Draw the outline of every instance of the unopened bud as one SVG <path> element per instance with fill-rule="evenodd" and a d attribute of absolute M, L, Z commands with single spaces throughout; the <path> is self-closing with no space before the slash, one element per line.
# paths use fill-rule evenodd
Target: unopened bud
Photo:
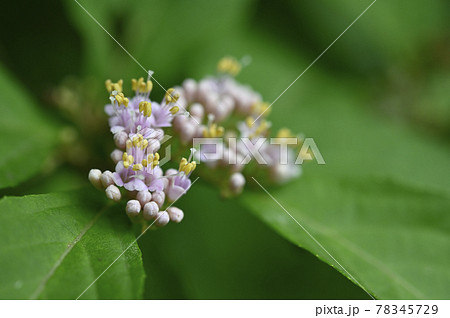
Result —
<path fill-rule="evenodd" d="M 152 196 L 150 192 L 146 190 L 144 191 L 139 191 L 136 196 L 136 198 L 140 203 L 143 208 L 147 202 L 148 203 L 151 200 Z"/>
<path fill-rule="evenodd" d="M 169 215 L 171 221 L 176 223 L 180 223 L 182 220 L 184 216 L 184 214 L 182 210 L 176 207 L 170 207 L 166 210 Z"/>
<path fill-rule="evenodd" d="M 127 215 L 131 217 L 136 216 L 138 215 L 141 209 L 141 204 L 136 200 L 129 200 L 127 203 L 126 207 L 126 211 Z"/>
<path fill-rule="evenodd" d="M 245 184 L 246 183 L 245 178 L 242 174 L 237 172 L 238 173 L 234 173 L 230 178 L 230 184 L 229 182 L 230 190 L 231 190 L 233 194 L 240 194 L 242 191 Z"/>
<path fill-rule="evenodd" d="M 191 142 L 192 142 L 192 138 L 193 138 L 196 132 L 198 124 L 197 124 L 193 121 L 189 119 L 180 131 L 180 136 L 181 142 L 184 146 L 185 145 Z"/>
<path fill-rule="evenodd" d="M 88 178 L 92 185 L 96 186 L 95 187 L 100 189 L 104 187 L 102 187 L 101 178 L 102 172 L 98 169 L 91 169 L 89 172 Z"/>
<path fill-rule="evenodd" d="M 119 149 L 125 149 L 126 147 L 126 143 L 128 139 L 128 134 L 124 131 L 119 131 L 121 132 L 117 132 L 114 136 L 114 141 L 116 145 Z"/>
<path fill-rule="evenodd" d="M 210 113 L 214 113 L 217 107 L 218 101 L 219 101 L 219 97 L 218 93 L 214 92 L 210 92 L 206 94 L 205 99 L 204 105 L 207 112 Z"/>
<path fill-rule="evenodd" d="M 196 119 L 201 122 L 203 120 L 204 114 L 204 107 L 200 104 L 198 103 L 194 103 L 194 104 L 190 106 L 190 114 Z"/>
<path fill-rule="evenodd" d="M 157 213 L 157 217 L 155 222 L 156 226 L 161 227 L 162 227 L 168 224 L 170 220 L 169 214 L 166 211 L 162 211 Z"/>
<path fill-rule="evenodd" d="M 121 193 L 119 189 L 115 185 L 111 185 L 106 188 L 105 192 L 108 199 L 118 202 L 121 198 Z"/>
<path fill-rule="evenodd" d="M 122 161 L 123 152 L 120 150 L 119 149 L 115 149 L 111 154 L 110 156 L 114 163 L 118 163 L 121 159 Z"/>
<path fill-rule="evenodd" d="M 278 184 L 280 184 L 285 183 L 294 178 L 298 177 L 301 173 L 301 168 L 302 167 L 285 164 L 274 164 L 270 169 L 270 176 L 272 180 L 273 181 Z"/>
<path fill-rule="evenodd" d="M 197 84 L 195 80 L 191 79 L 186 79 L 183 83 L 183 87 L 184 93 L 188 102 L 192 102 L 196 97 L 197 91 Z"/>
<path fill-rule="evenodd" d="M 156 137 L 153 137 L 159 141 L 162 141 L 164 137 L 164 135 L 165 135 L 163 130 L 159 128 L 157 128 L 156 130 L 155 128 L 154 135 Z"/>
<path fill-rule="evenodd" d="M 180 133 L 182 133 L 181 132 L 188 121 L 188 118 L 185 116 L 176 116 L 173 121 L 173 126 L 175 130 L 176 131 Z"/>
<path fill-rule="evenodd" d="M 159 207 L 156 202 L 152 201 L 150 201 L 144 205 L 143 211 L 143 215 L 146 220 L 150 220 L 155 219 L 159 211 Z"/>
<path fill-rule="evenodd" d="M 148 147 L 147 148 L 149 153 L 153 153 L 157 152 L 160 148 L 161 144 L 160 143 L 157 139 L 150 139 L 148 143 Z"/>
<path fill-rule="evenodd" d="M 177 174 L 178 172 L 178 170 L 171 168 L 170 168 L 166 170 L 165 175 L 166 176 L 173 176 Z"/>
<path fill-rule="evenodd" d="M 160 208 L 164 203 L 165 199 L 165 193 L 161 191 L 159 192 L 154 192 L 152 195 L 152 200 L 157 203 Z"/>
<path fill-rule="evenodd" d="M 103 172 L 101 176 L 101 182 L 104 188 L 106 188 L 109 186 L 114 184 L 113 175 L 113 174 L 111 171 L 107 170 Z"/>

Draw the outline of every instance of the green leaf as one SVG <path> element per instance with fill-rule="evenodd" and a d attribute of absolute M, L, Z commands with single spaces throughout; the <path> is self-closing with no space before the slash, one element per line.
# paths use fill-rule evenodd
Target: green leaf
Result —
<path fill-rule="evenodd" d="M 246 193 L 243 198 L 244 203 L 259 217 L 280 234 L 299 246 L 307 249 L 348 277 L 348 273 L 376 297 L 384 299 L 448 299 L 450 295 L 450 213 L 450 197 L 446 194 L 441 194 L 384 180 L 351 178 L 343 179 L 317 177 L 312 173 L 306 173 L 304 177 L 282 189 L 268 189 L 272 196 L 349 272 L 344 271 L 267 193 Z"/>
<path fill-rule="evenodd" d="M 110 70 L 114 71 L 115 65 L 118 65 L 117 54 L 123 54 L 124 59 L 128 57 L 126 54 L 102 28 L 105 28 L 113 37 L 118 38 L 119 42 L 124 42 L 119 34 L 116 34 L 115 21 L 123 17 L 122 13 L 125 3 L 117 0 L 112 1 L 101 0 L 93 2 L 91 1 L 79 1 L 67 0 L 63 3 L 67 6 L 67 12 L 75 27 L 78 29 L 84 43 L 83 47 L 84 71 L 86 75 L 93 75 L 100 77 L 100 81 L 103 83 Z M 100 25 L 98 25 L 93 19 L 94 17 Z M 126 42 L 121 44 L 126 46 Z M 130 64 L 135 63 L 130 60 Z"/>
<path fill-rule="evenodd" d="M 0 103 L 2 114 L 0 117 L 0 143 L 2 147 L 2 155 L 0 158 L 0 188 L 11 187 L 38 173 L 42 168 L 43 163 L 52 151 L 58 140 L 54 123 L 43 115 L 29 97 L 0 65 L 0 84 L 2 97 Z"/>
<path fill-rule="evenodd" d="M 422 13 L 423 2 L 397 21 L 393 10 L 385 24 L 378 17 L 387 9 L 394 8 L 400 13 L 402 6 L 378 2 L 272 106 L 272 118 L 275 128 L 284 126 L 314 138 L 327 162 L 327 166 L 305 165 L 305 176 L 279 191 L 280 199 L 295 216 L 305 217 L 304 224 L 315 235 L 326 240 L 327 247 L 358 281 L 380 298 L 448 297 L 448 292 L 443 285 L 448 279 L 444 256 L 449 254 L 442 228 L 448 228 L 448 220 L 442 211 L 448 210 L 447 200 L 450 189 L 449 151 L 446 144 L 382 118 L 373 110 L 378 108 L 379 96 L 368 96 L 373 84 L 370 80 L 355 82 L 345 73 L 323 74 L 322 70 L 334 60 L 346 69 L 372 70 L 368 77 L 382 69 L 394 67 L 406 57 L 405 63 L 413 65 L 428 38 L 428 33 L 441 29 L 442 19 L 441 0 L 426 16 L 426 21 L 435 23 L 410 27 Z M 170 10 L 170 6 L 149 2 L 151 18 L 145 29 L 139 27 L 148 10 L 136 5 L 140 18 L 129 20 L 123 27 L 125 37 L 116 37 L 145 66 L 155 69 L 158 80 L 167 87 L 182 80 L 185 75 L 198 78 L 214 71 L 217 60 L 224 55 L 230 54 L 240 57 L 247 54 L 252 55 L 253 63 L 244 69 L 238 79 L 253 86 L 270 102 L 274 101 L 347 26 L 367 5 L 359 3 L 357 8 L 348 0 L 342 8 L 335 4 L 325 11 L 301 12 L 312 21 L 306 27 L 303 19 L 294 19 L 305 34 L 323 33 L 311 48 L 299 43 L 301 53 L 292 49 L 297 39 L 287 33 L 268 36 L 266 29 L 241 21 L 251 21 L 251 10 L 230 10 L 228 14 L 241 14 L 249 18 L 215 24 L 208 11 L 216 6 L 192 6 L 193 10 L 187 12 L 189 5 L 181 5 L 182 10 Z M 181 227 L 172 226 L 144 238 L 157 246 L 145 256 L 156 264 L 148 270 L 152 278 L 147 296 L 156 294 L 165 288 L 174 297 L 221 298 L 238 289 L 227 282 L 240 276 L 234 273 L 227 276 L 227 267 L 236 266 L 233 249 L 228 246 L 216 254 L 214 249 L 224 244 L 217 238 L 209 244 L 209 238 L 217 232 L 227 238 L 225 230 L 219 231 L 209 213 L 214 213 L 216 202 L 210 201 L 200 206 L 194 201 L 185 208 L 186 217 Z M 265 221 L 270 218 L 269 226 L 276 228 L 280 234 L 316 253 L 314 248 L 292 219 L 288 219 L 265 193 L 248 195 L 247 204 Z M 116 72 L 126 78 L 140 70 L 111 39 L 98 39 L 109 43 L 116 50 L 97 48 L 95 39 L 88 40 L 86 49 L 95 51 L 90 55 L 103 59 L 97 64 L 107 67 L 105 73 Z M 117 32 L 109 11 L 104 8 L 92 13 L 116 36 Z M 188 211 L 198 211 L 197 220 L 209 220 L 201 229 L 196 222 L 181 236 L 174 234 L 189 228 Z M 85 28 L 84 37 L 96 28 L 101 33 L 101 29 L 86 16 L 78 25 Z M 359 244 L 359 234 L 366 250 L 349 251 L 348 235 Z M 223 275 L 224 293 L 215 292 L 215 278 Z M 163 16 L 181 14 L 182 20 L 191 23 L 173 23 Z M 335 12 L 343 13 L 336 23 L 330 23 L 329 15 Z M 191 241 L 199 246 L 195 253 L 187 253 Z M 261 21 L 272 28 L 274 19 L 269 16 Z M 356 258 L 356 254 L 366 256 L 368 252 L 377 259 Z M 214 258 L 201 257 L 209 248 Z M 396 228 L 388 223 L 391 212 Z M 267 261 L 252 263 L 256 269 Z M 277 250 L 276 246 L 266 252 L 271 255 Z M 228 222 L 231 231 L 235 231 L 235 224 Z M 367 232 L 354 234 L 361 227 Z M 304 7 L 315 8 L 315 4 L 305 4 Z M 154 286 L 159 280 L 160 288 L 155 291 Z M 166 243 L 158 246 L 158 237 Z M 243 235 L 237 245 L 247 240 Z M 318 14 L 322 23 L 316 25 Z M 247 232 L 252 233 L 253 228 L 250 224 Z M 254 250 L 248 249 L 247 254 L 253 255 Z M 247 279 L 251 271 L 244 271 Z M 328 262 L 326 255 L 318 254 Z M 192 254 L 204 261 L 197 261 Z M 352 58 L 342 62 L 345 56 Z M 151 259 L 156 254 L 161 258 Z M 390 29 L 398 30 L 387 34 Z M 121 60 L 127 63 L 113 63 Z"/>
<path fill-rule="evenodd" d="M 315 140 L 327 164 L 322 166 L 305 163 L 303 177 L 277 190 L 268 189 L 325 247 L 370 292 L 380 298 L 448 298 L 450 292 L 448 288 L 450 255 L 448 230 L 449 224 L 448 216 L 450 188 L 450 153 L 446 144 L 381 116 L 374 111 L 375 105 L 380 100 L 367 96 L 367 83 L 325 74 L 320 68 L 329 55 L 325 55 L 273 104 L 270 118 L 273 122 L 274 131 L 284 126 Z M 244 43 L 237 38 L 225 44 L 231 47 L 238 47 L 252 55 L 254 63 L 265 67 L 250 65 L 239 75 L 243 82 L 252 84 L 269 102 L 274 101 L 311 62 L 292 54 L 284 47 L 267 45 L 265 49 L 258 51 L 263 37 L 256 36 Z M 262 191 L 256 194 L 243 193 L 246 206 L 281 235 L 319 256 L 327 263 L 336 265 L 268 195 Z M 219 46 L 201 57 L 207 67 L 211 56 L 225 48 Z M 250 179 L 249 186 L 259 187 Z M 376 181 L 388 179 L 393 182 Z"/>
<path fill-rule="evenodd" d="M 0 299 L 75 299 L 131 244 L 130 248 L 84 293 L 81 299 L 133 299 L 141 297 L 144 278 L 141 256 L 129 223 L 125 215 L 105 206 L 101 193 L 94 191 L 73 192 L 17 197 L 6 197 L 0 200 L 0 239 L 1 243 L 0 248 Z"/>
<path fill-rule="evenodd" d="M 182 224 L 170 224 L 162 230 L 150 231 L 139 240 L 147 275 L 145 298 L 156 299 L 343 299 L 369 299 L 363 291 L 333 269 L 306 251 L 301 250 L 275 233 L 235 200 L 220 200 L 215 189 L 203 183 L 200 178 L 176 205 L 184 209 L 185 215 Z"/>
<path fill-rule="evenodd" d="M 292 2 L 290 9 L 293 22 L 290 26 L 297 34 L 302 32 L 302 39 L 307 38 L 317 55 L 323 50 L 336 38 L 372 3 L 373 4 L 349 30 L 339 40 L 339 44 L 333 46 L 333 52 L 327 59 L 335 62 L 335 66 L 347 72 L 351 70 L 358 72 L 362 70 L 370 72 L 372 76 L 379 72 L 385 72 L 387 68 L 395 68 L 407 66 L 415 70 L 417 66 L 426 61 L 424 55 L 433 50 L 433 42 L 445 37 L 441 30 L 448 28 L 448 19 L 445 12 L 448 12 L 448 3 L 444 0 L 429 1 L 423 0 L 417 0 L 413 2 L 399 1 L 378 1 L 368 0 L 362 1 L 342 0 L 338 2 L 332 0 L 320 1 L 310 1 Z M 404 10 L 407 2 L 409 10 Z M 261 18 L 266 20 L 271 17 L 266 16 Z M 420 19 L 421 23 L 416 23 Z M 304 48 L 296 46 L 300 49 Z"/>
<path fill-rule="evenodd" d="M 224 2 L 213 2 L 205 0 L 193 0 L 188 2 L 177 0 L 170 2 L 160 0 L 138 1 L 133 4 L 126 3 L 122 1 L 101 0 L 97 1 L 78 1 L 87 11 L 83 10 L 74 0 L 66 0 L 66 6 L 70 18 L 79 31 L 84 43 L 85 74 L 94 76 L 103 83 L 106 78 L 123 78 L 127 84 L 127 79 L 139 76 L 145 76 L 146 72 L 141 68 L 155 70 L 155 79 L 166 89 L 192 74 L 184 74 L 196 58 L 196 54 L 191 53 L 201 50 L 210 45 L 210 42 L 229 38 L 231 32 L 237 32 L 242 22 L 246 20 L 246 10 L 252 1 L 232 0 Z M 101 28 L 104 27 L 120 44 L 122 48 Z M 155 82 L 155 87 L 160 94 L 160 86 Z M 124 47 L 132 56 L 131 58 L 123 49 Z M 97 20 L 102 27 L 100 27 L 92 18 Z"/>

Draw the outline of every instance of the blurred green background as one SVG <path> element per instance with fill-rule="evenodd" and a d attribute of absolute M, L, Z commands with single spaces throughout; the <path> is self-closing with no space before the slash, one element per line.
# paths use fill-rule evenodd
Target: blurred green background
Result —
<path fill-rule="evenodd" d="M 276 128 L 285 126 L 315 139 L 328 165 L 321 167 L 312 163 L 304 166 L 305 176 L 297 182 L 346 178 L 381 178 L 445 194 L 441 219 L 430 225 L 442 224 L 447 233 L 449 228 L 450 158 L 450 63 L 449 2 L 444 0 L 378 0 L 273 106 L 271 117 Z M 155 78 L 166 88 L 179 84 L 187 77 L 198 79 L 214 72 L 217 61 L 224 56 L 251 56 L 253 62 L 236 78 L 259 91 L 268 102 L 273 101 L 327 46 L 333 42 L 372 1 L 333 0 L 271 1 L 260 0 L 196 1 L 95 1 L 79 1 L 145 68 L 155 70 Z M 53 138 L 57 145 L 52 156 L 46 159 L 39 175 L 26 182 L 2 190 L 3 195 L 21 195 L 69 190 L 86 185 L 86 175 L 90 168 L 112 169 L 108 154 L 113 147 L 102 111 L 105 101 L 104 80 L 145 76 L 143 71 L 73 0 L 59 1 L 10 1 L 1 17 L 0 57 L 4 68 L 19 82 L 42 109 L 44 117 L 58 123 Z M 365 292 L 335 270 L 309 252 L 299 248 L 273 231 L 267 219 L 251 213 L 249 206 L 233 201 L 221 201 L 216 192 L 200 181 L 181 202 L 187 216 L 182 224 L 146 234 L 140 241 L 146 275 L 144 298 L 171 298 L 328 299 L 369 298 Z M 440 261 L 448 265 L 450 248 L 446 242 Z M 156 85 L 151 98 L 161 99 L 165 92 Z M 449 296 L 448 287 L 443 294 L 428 294 L 433 298 Z"/>

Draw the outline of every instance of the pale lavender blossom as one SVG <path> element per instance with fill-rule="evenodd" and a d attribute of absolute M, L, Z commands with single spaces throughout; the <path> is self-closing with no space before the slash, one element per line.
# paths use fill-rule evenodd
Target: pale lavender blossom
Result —
<path fill-rule="evenodd" d="M 174 176 L 170 177 L 169 178 L 169 182 L 168 186 L 165 190 L 168 199 L 173 202 L 187 192 L 191 185 L 191 181 L 188 176 L 187 176 L 183 173 L 181 173 Z"/>

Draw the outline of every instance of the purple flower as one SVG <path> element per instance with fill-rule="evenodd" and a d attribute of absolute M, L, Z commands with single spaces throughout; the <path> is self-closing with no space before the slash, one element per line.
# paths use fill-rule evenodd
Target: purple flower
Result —
<path fill-rule="evenodd" d="M 162 191 L 164 187 L 163 173 L 159 165 L 159 154 L 150 152 L 149 141 L 140 134 L 130 134 L 126 144 L 126 152 L 123 153 L 121 160 L 117 163 L 115 173 L 113 174 L 113 178 L 116 185 L 121 186 L 130 191 L 142 191 L 146 190 L 153 191 Z"/>
<path fill-rule="evenodd" d="M 143 101 L 150 102 L 150 99 L 140 95 L 138 95 L 131 99 L 129 103 L 128 107 L 120 106 L 116 105 L 114 101 L 113 104 L 106 104 L 105 109 L 106 114 L 110 116 L 109 120 L 109 124 L 111 128 L 111 132 L 115 134 L 116 133 L 121 131 L 125 131 L 127 133 L 138 133 L 142 134 L 145 138 L 149 138 L 149 136 L 153 131 L 151 123 L 151 117 L 147 117 L 139 111 L 139 103 Z"/>
<path fill-rule="evenodd" d="M 164 127 L 171 127 L 171 123 L 173 118 L 173 114 L 170 111 L 170 107 L 166 105 L 161 105 L 157 103 L 152 103 L 152 115 L 150 118 L 150 123 L 151 127 L 159 128 Z"/>
<path fill-rule="evenodd" d="M 141 174 L 137 174 L 130 168 L 125 168 L 122 160 L 116 166 L 115 170 L 117 171 L 113 173 L 113 179 L 116 185 L 120 187 L 123 187 L 129 191 L 143 191 L 148 188 L 144 182 L 145 177 Z"/>
<path fill-rule="evenodd" d="M 145 175 L 145 183 L 147 186 L 149 191 L 153 192 L 156 191 L 163 191 L 164 187 L 164 180 L 163 173 L 162 169 L 158 166 L 157 166 Z"/>
<path fill-rule="evenodd" d="M 190 187 L 191 186 L 191 182 L 189 178 L 182 172 L 173 176 L 169 177 L 169 182 L 168 186 L 165 190 L 167 196 L 170 201 L 175 201 L 184 194 L 185 194 Z"/>
<path fill-rule="evenodd" d="M 116 166 L 116 172 L 113 173 L 113 179 L 116 185 L 120 187 L 124 187 L 127 191 L 142 191 L 147 190 L 152 192 L 157 191 L 163 191 L 164 187 L 163 173 L 162 169 L 158 166 L 154 167 L 153 169 L 149 169 L 145 171 L 134 171 L 131 167 L 127 168 L 124 167 L 123 161 L 120 161 Z"/>

